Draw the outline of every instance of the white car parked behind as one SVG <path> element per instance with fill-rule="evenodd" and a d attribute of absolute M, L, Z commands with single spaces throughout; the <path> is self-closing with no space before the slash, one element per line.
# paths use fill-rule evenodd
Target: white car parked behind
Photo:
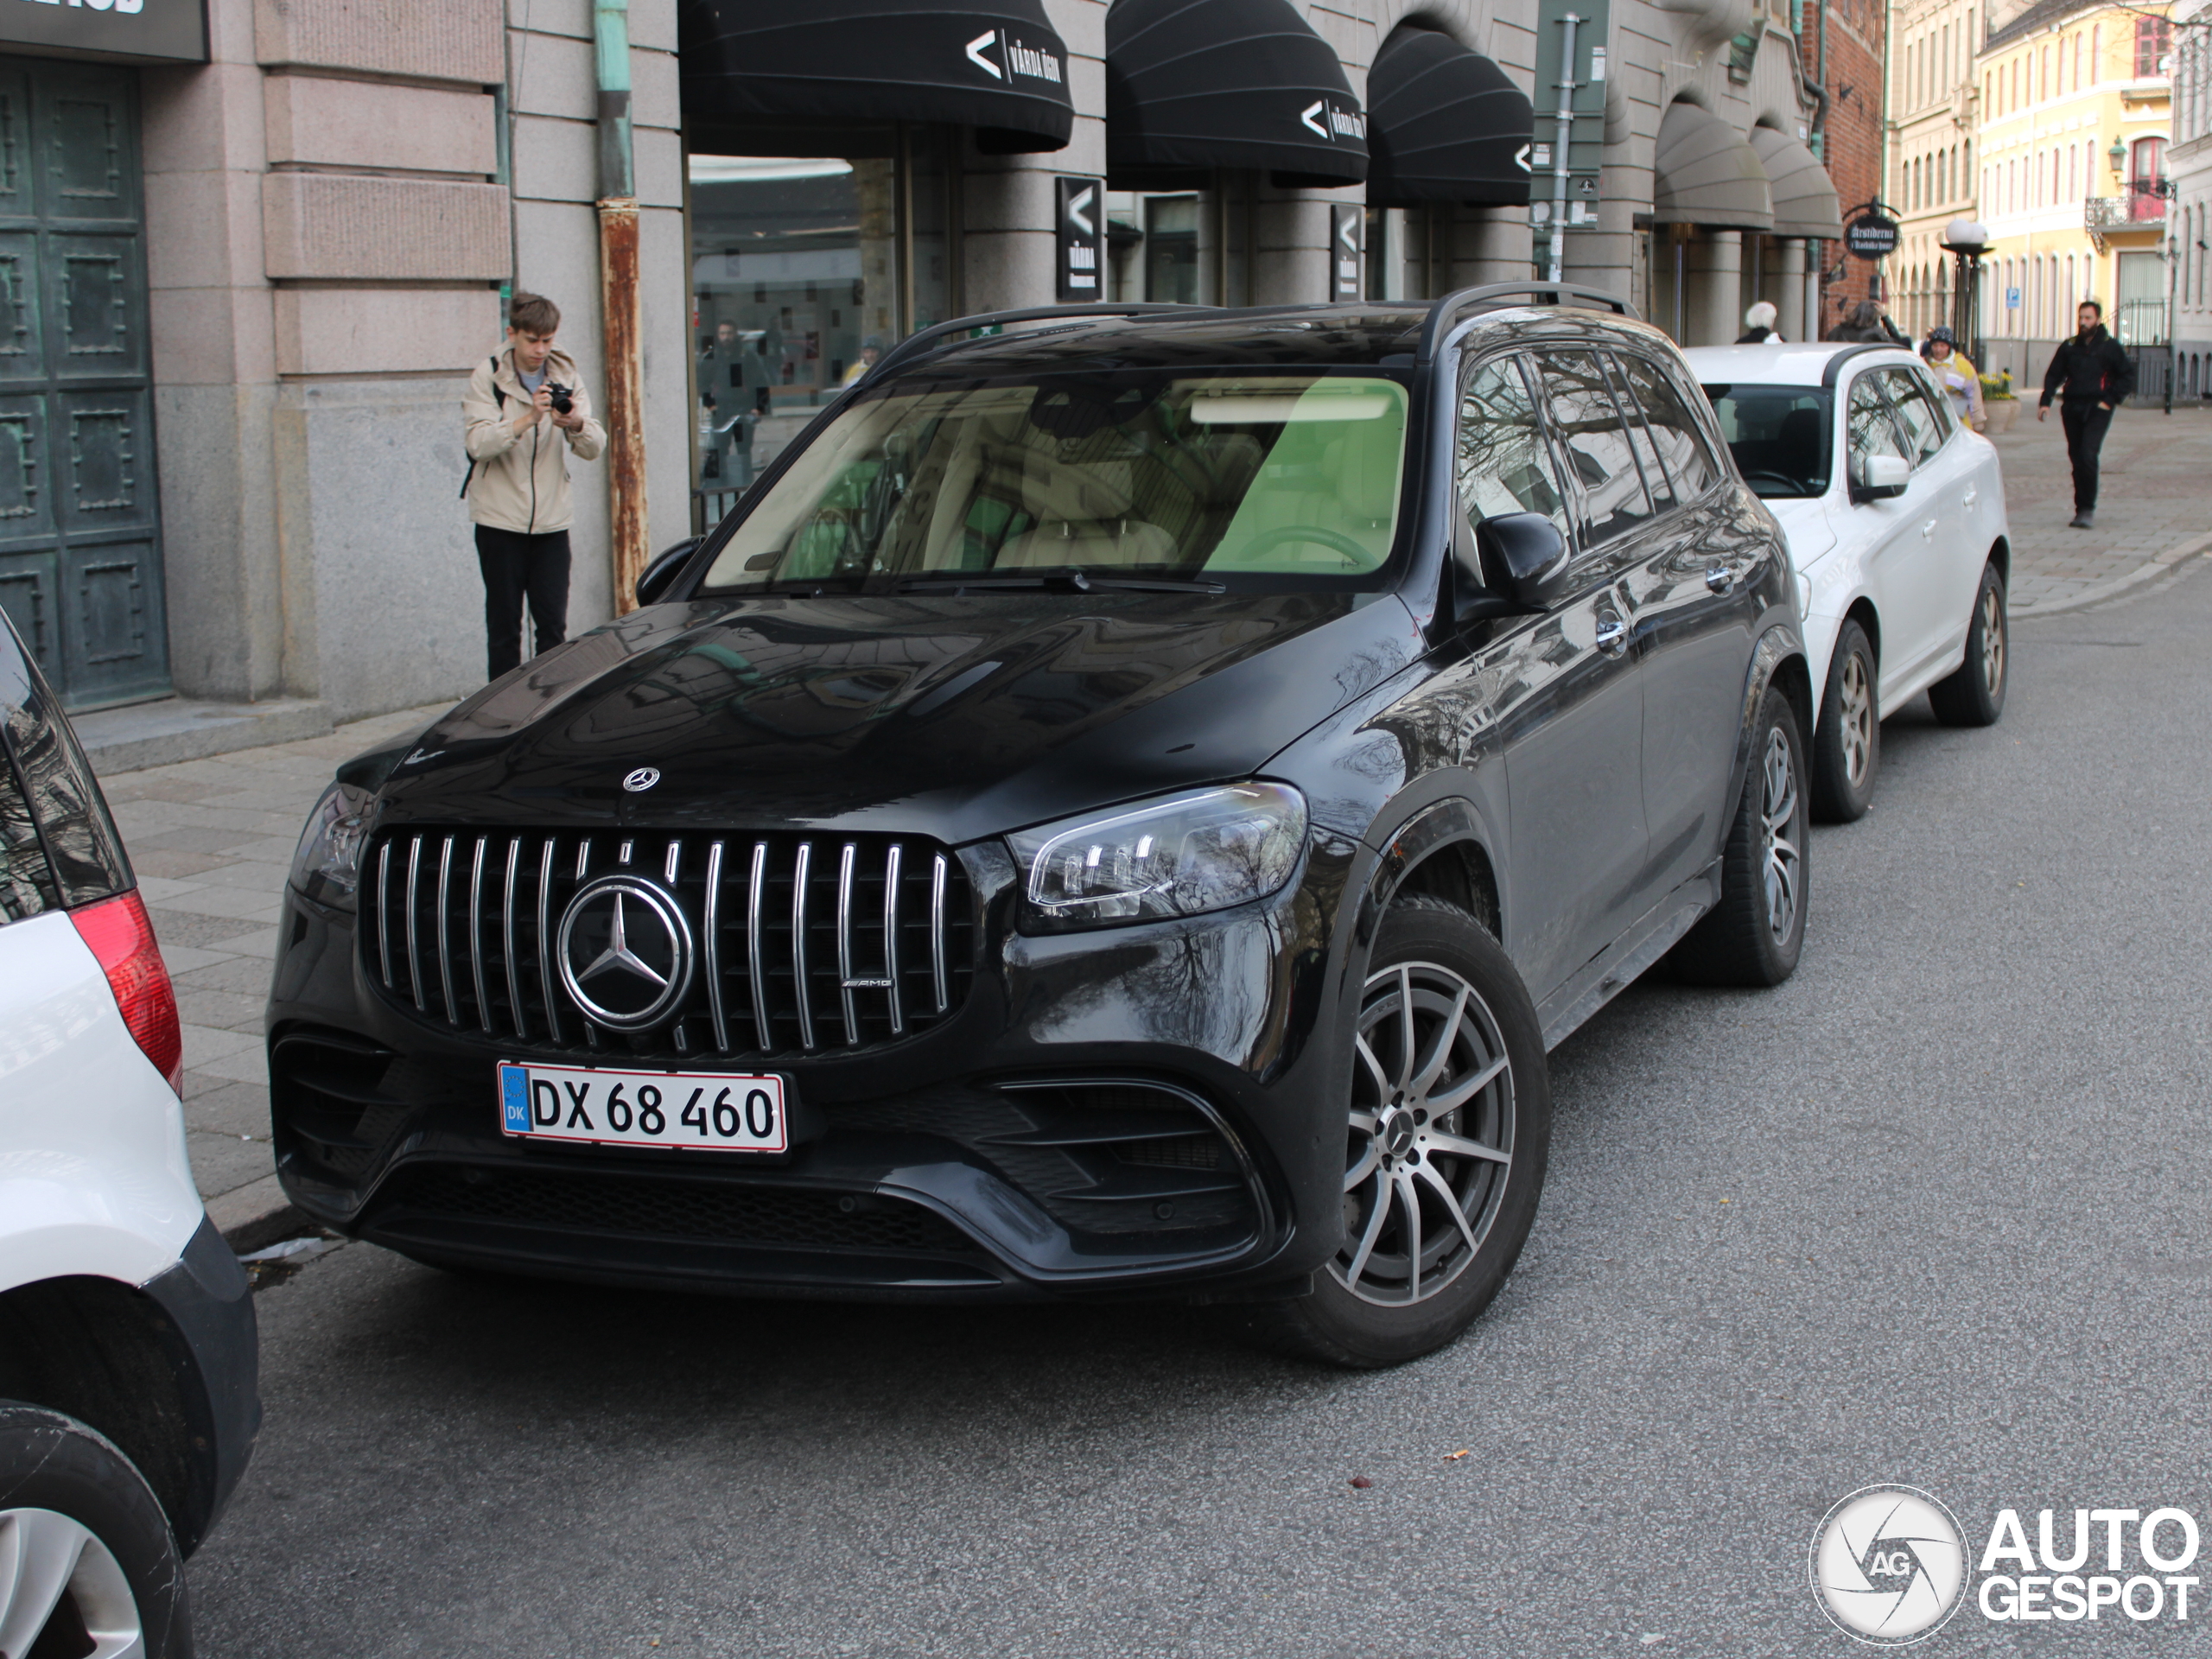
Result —
<path fill-rule="evenodd" d="M 1696 348 L 1684 353 L 1712 401 L 1740 472 L 1784 528 L 1796 576 L 1811 671 L 1820 693 L 1811 775 L 1815 814 L 1831 822 L 1855 820 L 1872 804 L 1883 715 L 1925 689 L 1938 720 L 1956 726 L 1988 726 L 2000 716 L 2006 687 L 2009 534 L 1999 459 L 1993 446 L 1958 423 L 1923 363 L 1900 347 L 1844 344 Z"/>
<path fill-rule="evenodd" d="M 203 1539 L 245 1467 L 258 1421 L 255 1321 L 245 1274 L 203 1211 L 188 1164 L 181 1108 L 181 1034 L 172 988 L 120 841 L 74 735 L 11 626 L 0 619 L 0 1656 L 172 1659 L 193 1649 L 181 1560 Z"/>

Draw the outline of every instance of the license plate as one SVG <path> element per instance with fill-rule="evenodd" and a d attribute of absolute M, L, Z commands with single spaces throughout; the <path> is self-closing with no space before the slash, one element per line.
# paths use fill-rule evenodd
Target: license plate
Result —
<path fill-rule="evenodd" d="M 697 1074 L 506 1062 L 498 1065 L 502 1132 L 512 1137 L 587 1143 L 749 1153 L 783 1153 L 789 1148 L 785 1078 L 776 1075 Z"/>

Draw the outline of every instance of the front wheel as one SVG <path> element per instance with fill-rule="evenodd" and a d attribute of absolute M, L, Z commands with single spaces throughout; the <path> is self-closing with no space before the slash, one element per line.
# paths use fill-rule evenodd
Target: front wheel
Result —
<path fill-rule="evenodd" d="M 75 1419 L 35 1407 L 0 1402 L 0 1655 L 67 1655 L 85 1659 L 187 1659 L 193 1650 L 181 1561 L 164 1511 L 137 1467 L 108 1440 Z"/>
<path fill-rule="evenodd" d="M 1995 723 L 2001 715 L 2005 698 L 2009 663 L 2007 594 L 2005 580 L 1993 565 L 1985 567 L 1970 622 L 1961 667 L 1928 690 L 1931 707 L 1939 722 L 1954 727 L 1986 727 Z"/>
<path fill-rule="evenodd" d="M 1355 1019 L 1342 1199 L 1344 1242 L 1302 1298 L 1253 1310 L 1255 1332 L 1278 1347 L 1343 1367 L 1367 1370 L 1408 1362 L 1449 1344 L 1490 1305 L 1508 1276 L 1532 1228 L 1547 1164 L 1550 1110 L 1548 1065 L 1535 1010 L 1510 959 L 1471 916 L 1435 898 L 1409 894 L 1385 912 Z"/>
<path fill-rule="evenodd" d="M 1806 921 L 1807 794 L 1804 762 L 1796 715 L 1783 694 L 1770 686 L 1764 695 L 1753 737 L 1751 758 L 1722 861 L 1722 891 L 1719 903 L 1687 933 L 1668 957 L 1669 967 L 1680 977 L 1699 983 L 1764 987 L 1778 984 L 1793 973 L 1801 954 Z"/>

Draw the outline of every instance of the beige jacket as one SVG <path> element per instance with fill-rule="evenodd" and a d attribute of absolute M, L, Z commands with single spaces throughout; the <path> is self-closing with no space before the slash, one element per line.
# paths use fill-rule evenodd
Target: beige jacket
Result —
<path fill-rule="evenodd" d="M 599 458 L 605 447 L 607 435 L 594 417 L 574 360 L 556 348 L 546 359 L 547 378 L 572 388 L 573 412 L 585 417 L 582 427 L 571 432 L 556 426 L 549 412 L 518 437 L 512 423 L 532 402 L 518 378 L 511 346 L 475 366 L 464 395 L 465 448 L 472 465 L 466 492 L 473 523 L 521 533 L 546 533 L 570 529 L 574 515 L 566 461 L 569 451 L 586 462 Z"/>

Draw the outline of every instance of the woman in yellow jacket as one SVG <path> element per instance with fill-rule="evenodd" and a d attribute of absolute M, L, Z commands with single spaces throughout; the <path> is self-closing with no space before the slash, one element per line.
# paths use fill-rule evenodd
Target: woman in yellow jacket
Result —
<path fill-rule="evenodd" d="M 1986 420 L 1980 377 L 1975 366 L 1956 350 L 1955 336 L 1949 327 L 1939 325 L 1930 331 L 1920 351 L 1958 417 L 1978 433 L 1986 430 Z"/>

